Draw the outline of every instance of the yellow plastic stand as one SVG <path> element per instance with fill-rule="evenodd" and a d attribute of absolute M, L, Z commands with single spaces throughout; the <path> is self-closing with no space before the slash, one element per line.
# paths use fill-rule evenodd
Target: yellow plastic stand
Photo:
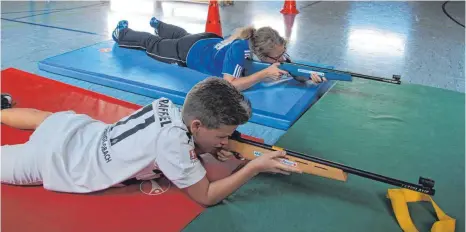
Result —
<path fill-rule="evenodd" d="M 387 196 L 391 201 L 393 210 L 399 224 L 403 231 L 408 232 L 419 232 L 412 221 L 409 213 L 407 203 L 409 202 L 430 201 L 434 208 L 437 215 L 438 221 L 434 223 L 431 229 L 431 232 L 455 232 L 455 224 L 456 220 L 452 218 L 445 214 L 433 200 L 430 196 L 422 193 L 406 189 L 389 189 Z"/>

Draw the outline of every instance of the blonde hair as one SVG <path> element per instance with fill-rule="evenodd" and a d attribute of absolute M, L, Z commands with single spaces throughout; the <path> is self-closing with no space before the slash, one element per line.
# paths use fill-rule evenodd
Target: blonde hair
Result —
<path fill-rule="evenodd" d="M 274 50 L 276 45 L 282 45 L 286 46 L 287 42 L 285 38 L 281 37 L 277 31 L 270 27 L 262 27 L 256 30 L 256 29 L 250 26 L 251 27 L 245 27 L 237 29 L 234 34 L 225 40 L 224 39 L 225 44 L 237 39 L 243 39 L 248 40 L 249 47 L 253 54 L 255 54 L 258 58 L 262 59 L 266 57 L 273 50 Z"/>
<path fill-rule="evenodd" d="M 228 38 L 224 40 L 224 43 L 228 43 L 237 39 L 245 39 L 247 40 L 251 38 L 254 34 L 256 30 L 251 26 L 247 27 L 245 27 L 236 29 L 234 33 Z"/>

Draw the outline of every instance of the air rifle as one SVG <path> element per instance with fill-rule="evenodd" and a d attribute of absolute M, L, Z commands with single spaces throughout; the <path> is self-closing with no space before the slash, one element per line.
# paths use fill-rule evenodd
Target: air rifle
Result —
<path fill-rule="evenodd" d="M 283 164 L 299 168 L 301 170 L 305 173 L 324 177 L 341 181 L 346 181 L 348 173 L 377 181 L 426 194 L 433 196 L 435 193 L 434 185 L 436 181 L 422 177 L 419 178 L 419 184 L 415 184 L 377 174 L 362 170 L 316 157 L 309 156 L 293 151 L 269 145 L 255 141 L 244 136 L 240 132 L 235 131 L 230 138 L 229 145 L 231 150 L 237 159 L 244 159 L 253 160 L 264 153 L 277 150 L 282 150 L 286 151 L 286 159 L 282 159 L 280 160 Z"/>
<path fill-rule="evenodd" d="M 392 78 L 388 78 L 373 76 L 350 72 L 337 70 L 329 68 L 311 65 L 295 63 L 287 62 L 279 64 L 278 68 L 287 71 L 291 77 L 297 81 L 303 83 L 308 81 L 311 73 L 315 73 L 322 77 L 324 77 L 328 80 L 351 81 L 353 77 L 383 82 L 395 84 L 401 84 L 401 75 L 393 75 Z M 245 63 L 246 76 L 266 68 L 271 64 L 248 60 Z"/>

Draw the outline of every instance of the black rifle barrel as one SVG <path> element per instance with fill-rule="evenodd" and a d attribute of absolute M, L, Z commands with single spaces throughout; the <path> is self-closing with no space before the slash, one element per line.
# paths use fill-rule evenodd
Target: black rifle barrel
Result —
<path fill-rule="evenodd" d="M 341 74 L 345 74 L 349 75 L 353 77 L 357 77 L 359 78 L 372 80 L 389 83 L 396 84 L 401 84 L 400 78 L 402 78 L 398 75 L 393 75 L 392 79 L 380 77 L 373 76 L 356 73 L 326 68 L 309 65 L 303 64 L 299 64 L 295 63 L 298 65 L 305 66 L 311 68 L 316 71 L 320 71 L 331 72 Z"/>
<path fill-rule="evenodd" d="M 415 184 L 399 180 L 381 175 L 358 169 L 316 157 L 308 156 L 301 153 L 295 152 L 284 148 L 288 155 L 305 160 L 313 162 L 340 169 L 345 172 L 360 176 L 366 178 L 396 186 L 423 193 L 434 196 L 435 192 L 434 185 L 434 181 L 426 178 L 420 177 L 419 184 Z M 247 139 L 240 137 L 240 135 L 233 136 L 231 138 L 239 142 L 266 149 L 270 150 L 274 150 L 272 146 Z"/>

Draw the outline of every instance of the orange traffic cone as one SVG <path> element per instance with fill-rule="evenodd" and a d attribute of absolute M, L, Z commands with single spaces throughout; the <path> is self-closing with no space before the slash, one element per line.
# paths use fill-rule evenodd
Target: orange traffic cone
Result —
<path fill-rule="evenodd" d="M 216 0 L 210 0 L 209 4 L 207 20 L 206 25 L 205 32 L 208 32 L 216 34 L 220 36 L 222 36 L 222 30 L 219 11 L 219 6 Z"/>
<path fill-rule="evenodd" d="M 296 15 L 294 14 L 283 14 L 284 19 L 285 33 L 285 38 L 289 40 L 291 36 L 292 32 L 292 30 L 294 23 Z"/>
<path fill-rule="evenodd" d="M 280 12 L 283 14 L 299 14 L 299 12 L 296 7 L 296 1 L 294 0 L 285 0 L 284 6 L 282 10 Z"/>

